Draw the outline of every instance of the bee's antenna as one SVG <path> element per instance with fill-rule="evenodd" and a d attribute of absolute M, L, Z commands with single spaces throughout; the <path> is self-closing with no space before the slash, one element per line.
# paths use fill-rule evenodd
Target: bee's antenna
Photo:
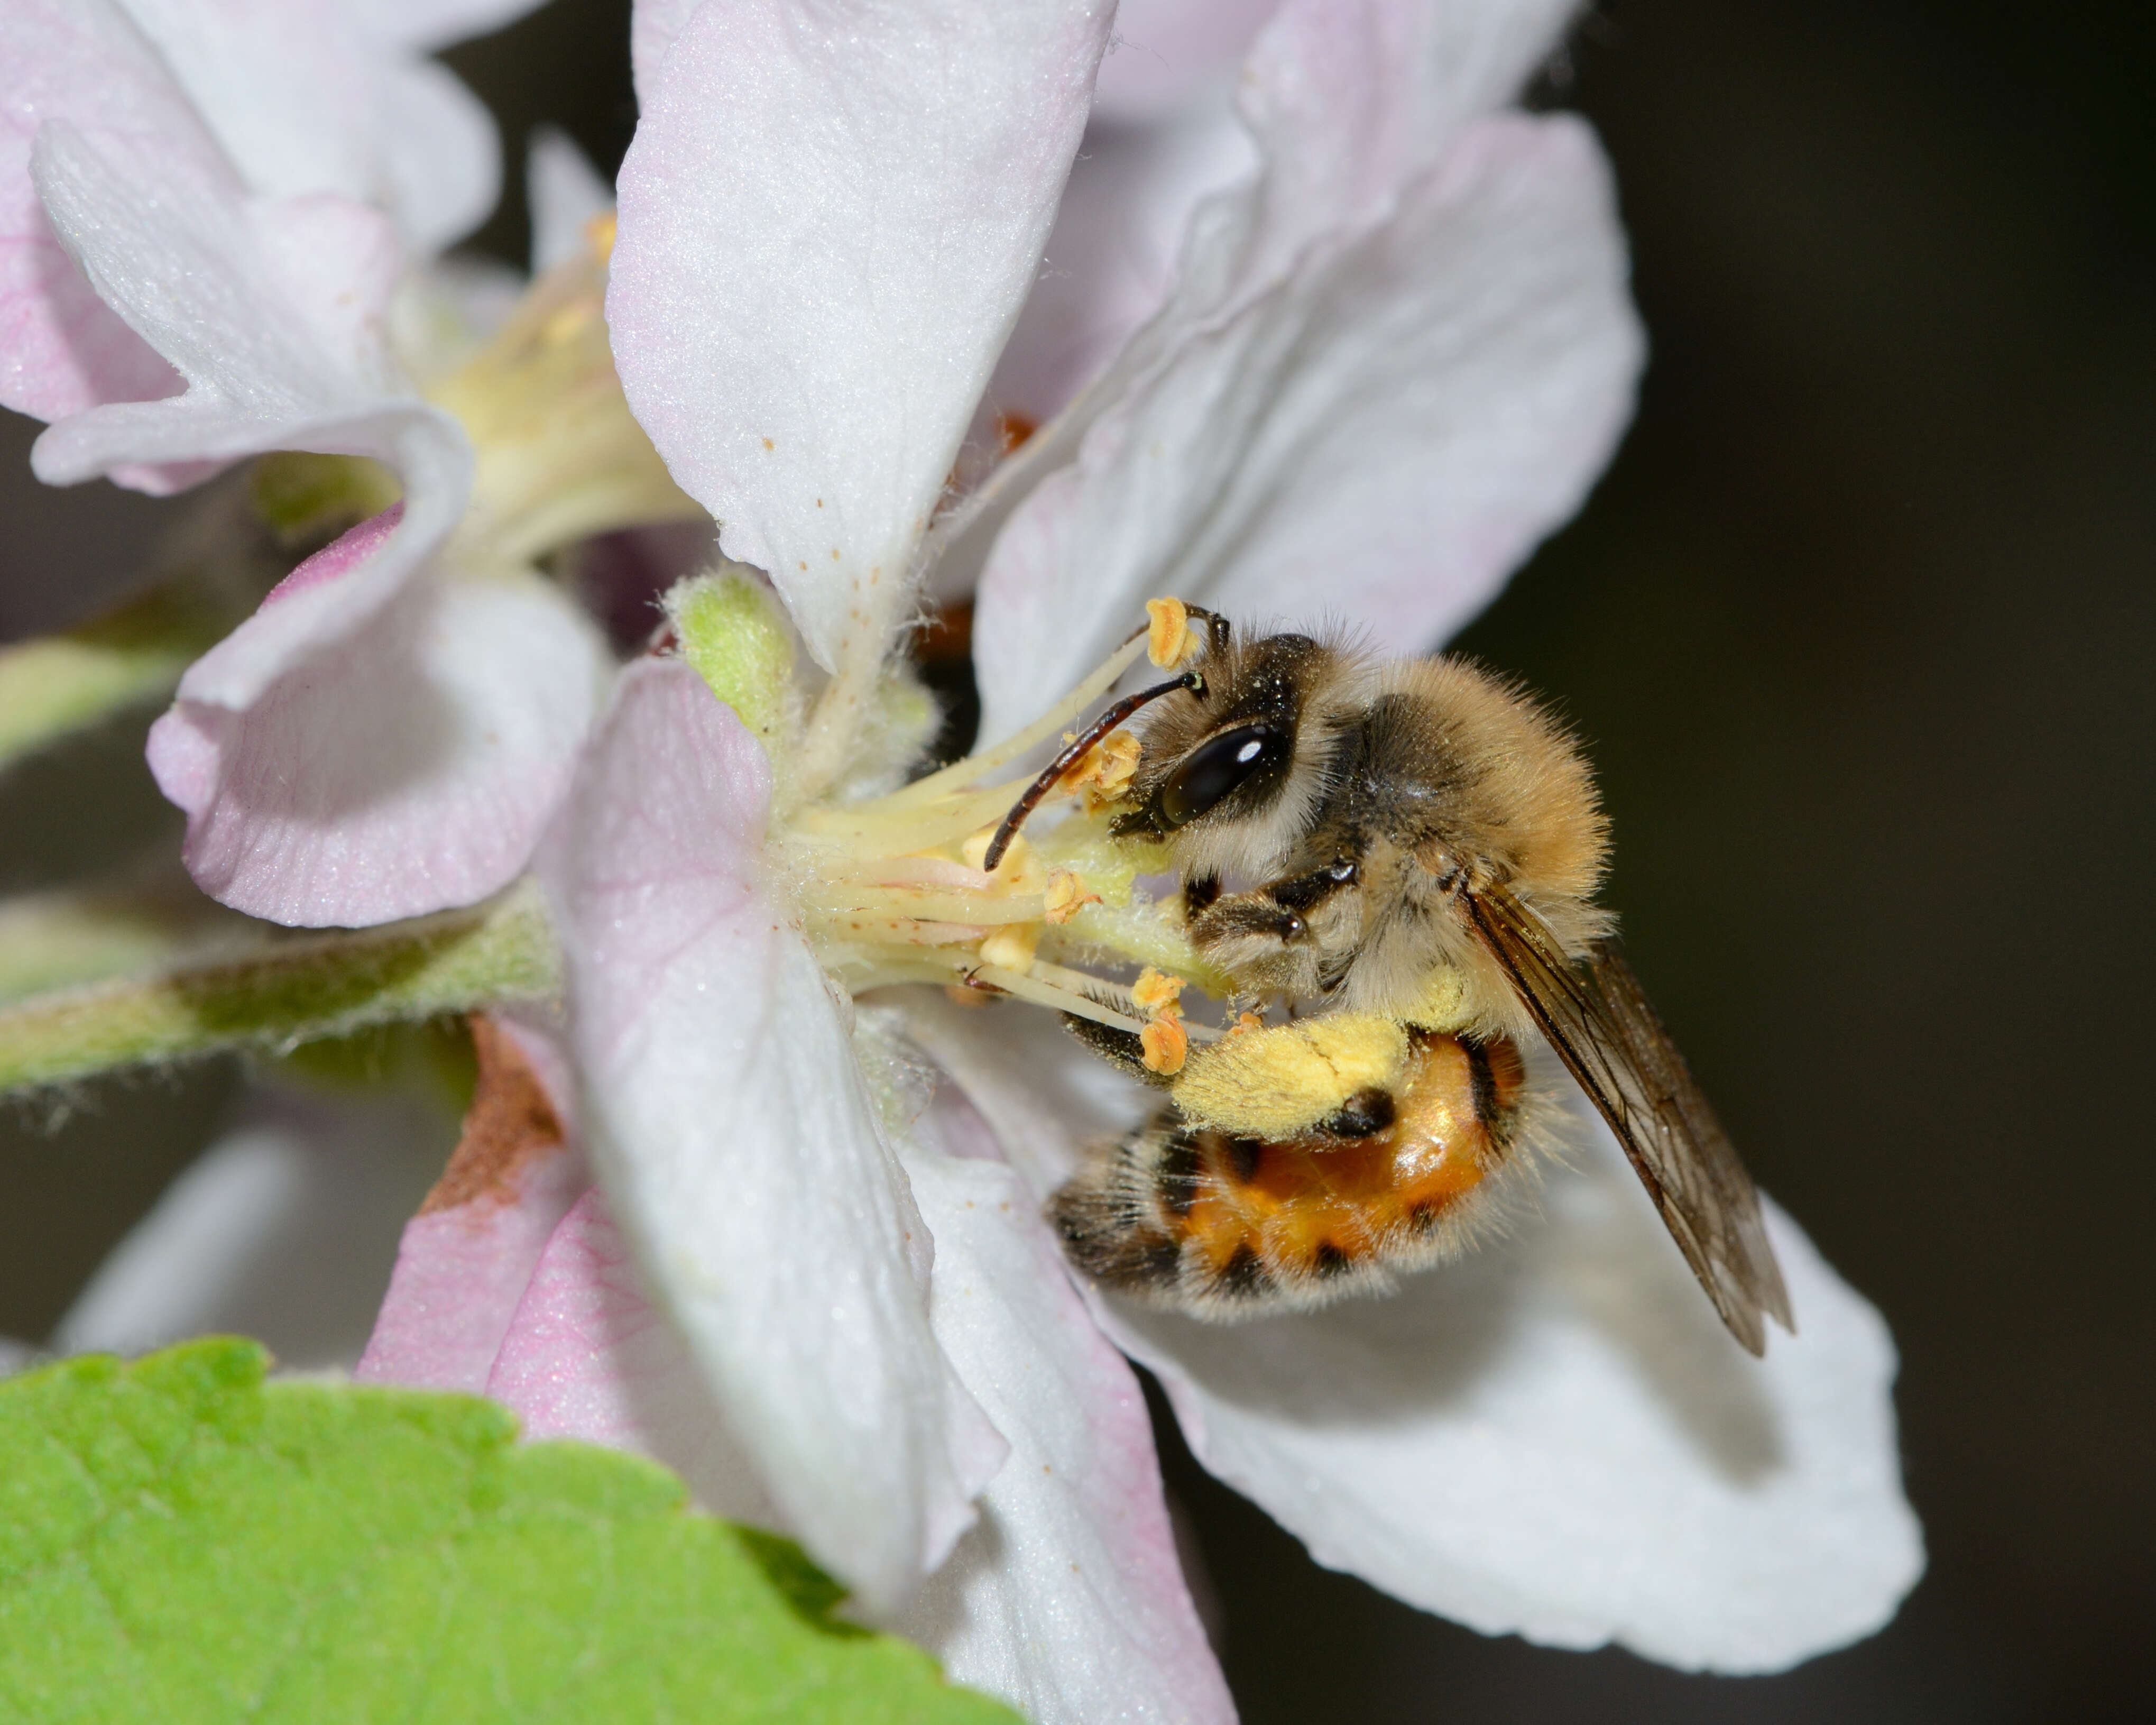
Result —
<path fill-rule="evenodd" d="M 1100 741 L 1148 703 L 1183 689 L 1203 698 L 1207 687 L 1202 673 L 1196 669 L 1114 703 L 1051 761 L 1005 816 L 983 855 L 982 871 L 993 874 L 1025 820 L 1059 781 Z"/>

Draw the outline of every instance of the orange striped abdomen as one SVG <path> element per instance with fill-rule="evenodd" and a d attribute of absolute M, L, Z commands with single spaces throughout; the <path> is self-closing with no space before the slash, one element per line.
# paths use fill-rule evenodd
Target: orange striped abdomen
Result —
<path fill-rule="evenodd" d="M 1510 1153 L 1525 1079 L 1517 1049 L 1504 1040 L 1486 1042 L 1415 1030 L 1406 1070 L 1389 1091 L 1364 1092 L 1347 1111 L 1373 1129 L 1343 1134 L 1338 1118 L 1296 1137 L 1267 1142 L 1189 1126 L 1172 1106 L 1131 1137 L 1109 1148 L 1055 1198 L 1050 1211 L 1078 1265 L 1111 1285 L 1219 1318 L 1316 1306 L 1347 1293 L 1389 1286 L 1393 1271 L 1419 1269 L 1457 1251 L 1471 1200 Z"/>

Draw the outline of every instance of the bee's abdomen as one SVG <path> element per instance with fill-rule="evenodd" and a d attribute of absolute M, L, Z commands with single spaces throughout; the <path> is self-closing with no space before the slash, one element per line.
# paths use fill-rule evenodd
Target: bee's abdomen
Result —
<path fill-rule="evenodd" d="M 1389 1122 L 1363 1137 L 1337 1136 L 1338 1119 L 1305 1137 L 1269 1142 L 1191 1127 L 1173 1106 L 1099 1158 L 1052 1199 L 1050 1213 L 1075 1265 L 1110 1286 L 1217 1319 L 1314 1307 L 1348 1293 L 1389 1286 L 1392 1272 L 1425 1267 L 1455 1249 L 1466 1208 L 1512 1150 L 1525 1073 L 1513 1045 L 1414 1031 L 1408 1070 L 1391 1094 Z M 1368 1118 L 1387 1115 L 1364 1098 Z"/>

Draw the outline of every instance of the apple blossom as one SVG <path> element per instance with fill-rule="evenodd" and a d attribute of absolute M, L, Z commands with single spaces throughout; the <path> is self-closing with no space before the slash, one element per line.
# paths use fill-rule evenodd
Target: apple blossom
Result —
<path fill-rule="evenodd" d="M 854 1590 L 860 1606 L 1040 1719 L 1227 1717 L 1229 1706 L 1172 1561 L 1156 1469 L 1125 1353 L 1161 1378 L 1196 1455 L 1339 1567 L 1479 1628 L 1725 1671 L 1773 1670 L 1876 1629 L 1922 1566 L 1897 1473 L 1885 1328 L 1778 1210 L 1769 1215 L 1803 1327 L 1757 1363 L 1729 1347 L 1600 1128 L 1584 1125 L 1578 1166 L 1551 1172 L 1541 1220 L 1390 1300 L 1220 1330 L 1071 1287 L 1038 1210 L 1088 1139 L 1127 1127 L 1142 1100 L 1018 1001 L 968 1012 L 921 983 L 966 983 L 1127 1024 L 1141 1004 L 1090 969 L 1105 956 L 1203 979 L 1203 966 L 1096 826 L 1075 816 L 985 874 L 978 847 L 1021 783 L 1000 777 L 1113 686 L 1144 600 L 1170 591 L 1241 618 L 1327 612 L 1419 648 L 1459 624 L 1585 493 L 1627 418 L 1640 352 L 1606 165 L 1584 125 L 1507 108 L 1568 12 L 1534 0 L 1285 0 L 1260 21 L 1235 87 L 1246 172 L 1137 176 L 1188 218 L 1173 271 L 1150 285 L 1105 277 L 1034 324 L 1063 359 L 1035 365 L 1020 333 L 1109 33 L 1103 0 L 1034 0 L 987 15 L 961 0 L 640 4 L 635 54 L 644 115 L 624 167 L 608 316 L 626 396 L 682 488 L 712 512 L 741 572 L 676 592 L 673 651 L 625 674 L 542 860 L 567 962 L 570 1070 L 549 1092 L 600 1184 L 567 1209 L 552 1174 L 448 1220 L 413 1224 L 367 1370 L 487 1389 L 560 1430 L 675 1456 L 708 1504 L 778 1521 Z M 932 716 L 893 654 L 919 599 L 978 585 L 973 644 L 990 747 L 908 783 Z M 1003 408 L 998 379 L 1056 413 L 955 505 L 945 483 Z M 434 1325 L 465 1264 L 486 1316 L 444 1343 Z M 1219 8 L 1202 39 L 1232 43 L 1258 9 Z"/>
<path fill-rule="evenodd" d="M 292 572 L 248 621 L 187 670 L 149 748 L 161 788 L 188 812 L 187 865 L 213 896 L 271 921 L 313 925 L 381 922 L 482 899 L 516 875 L 563 788 L 610 668 L 602 640 L 533 560 L 592 534 L 687 511 L 620 401 L 600 318 L 605 235 L 562 258 L 562 212 L 580 195 L 556 147 L 535 169 L 552 269 L 486 340 L 483 283 L 429 259 L 493 203 L 497 148 L 484 110 L 423 51 L 529 9 L 502 0 L 9 0 L 0 10 L 0 402 L 54 422 L 33 451 L 39 477 L 62 485 L 101 475 L 158 493 L 191 485 L 235 459 L 283 450 L 331 457 L 309 479 L 338 507 L 377 514 Z"/>

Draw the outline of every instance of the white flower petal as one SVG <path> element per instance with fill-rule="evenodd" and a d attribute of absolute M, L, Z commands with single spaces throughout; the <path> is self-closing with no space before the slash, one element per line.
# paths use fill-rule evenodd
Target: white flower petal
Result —
<path fill-rule="evenodd" d="M 531 271 L 535 277 L 578 254 L 586 246 L 588 225 L 612 208 L 613 190 L 576 142 L 557 126 L 544 126 L 534 129 L 529 146 L 526 171 L 527 200 L 532 226 Z"/>
<path fill-rule="evenodd" d="M 227 174 L 172 156 L 158 139 L 81 130 L 57 119 L 42 127 L 33 151 L 33 173 L 54 227 L 100 297 L 179 371 L 190 387 L 179 398 L 96 406 L 49 429 L 33 448 L 33 468 L 48 483 L 70 484 L 131 463 L 215 462 L 279 447 L 369 455 L 395 465 L 408 480 L 409 527 L 444 531 L 462 511 L 462 494 L 426 499 L 413 482 L 431 463 L 455 484 L 463 436 L 452 421 L 413 399 L 397 400 L 379 328 L 398 255 L 381 217 L 363 207 L 324 196 L 269 203 L 249 200 Z"/>
<path fill-rule="evenodd" d="M 891 1609 L 973 1521 L 972 1499 L 993 1474 L 1006 1450 L 935 1343 L 926 1304 L 932 1246 L 851 1051 L 848 1011 L 764 887 L 762 844 L 770 773 L 759 746 L 685 665 L 645 660 L 626 673 L 547 869 L 568 963 L 573 1028 L 590 1147 L 613 1209 L 788 1526 L 873 1612 Z"/>
<path fill-rule="evenodd" d="M 1607 1132 L 1591 1122 L 1578 1164 L 1545 1171 L 1537 1214 L 1455 1265 L 1410 1279 L 1391 1300 L 1348 1303 L 1315 1316 L 1219 1327 L 1093 1298 L 1111 1336 L 1162 1378 L 1199 1458 L 1305 1540 L 1316 1556 L 1414 1604 L 1482 1629 L 1575 1647 L 1614 1640 L 1670 1664 L 1732 1671 L 1774 1670 L 1871 1632 L 1887 1620 L 1922 1568 L 1921 1534 L 1900 1488 L 1892 1404 L 1893 1346 L 1877 1316 L 1771 1204 L 1769 1223 L 1797 1310 L 1799 1335 L 1775 1335 L 1763 1363 L 1731 1343 Z M 1039 1196 L 1069 1176 L 1082 1145 L 1120 1135 L 1152 1105 L 1038 1014 L 968 1011 L 925 997 L 908 1003 L 909 1033 L 964 1089 Z"/>
<path fill-rule="evenodd" d="M 630 33 L 633 78 L 640 110 L 649 112 L 655 98 L 659 75 L 666 54 L 675 38 L 705 0 L 633 0 Z"/>
<path fill-rule="evenodd" d="M 632 1255 L 598 1192 L 591 1190 L 567 1213 L 548 1239 L 505 1337 L 484 1391 L 518 1412 L 527 1440 L 572 1439 L 647 1455 L 667 1465 L 688 1482 L 700 1506 L 711 1513 L 781 1532 L 784 1527 L 706 1387 L 686 1346 L 663 1312 L 650 1304 Z"/>
<path fill-rule="evenodd" d="M 286 598 L 274 593 L 261 611 L 182 680 L 178 702 L 151 730 L 149 760 L 163 792 L 190 815 L 185 859 L 196 881 L 218 901 L 269 920 L 302 926 L 372 924 L 477 901 L 505 886 L 522 868 L 567 789 L 611 665 L 597 630 L 557 589 L 535 575 L 453 580 L 424 572 L 361 626 L 331 637 L 242 707 L 209 700 L 220 656 L 247 654 L 250 631 L 275 629 L 281 609 L 373 573 L 364 568 Z"/>
<path fill-rule="evenodd" d="M 1245 270 L 1261 275 L 1321 234 L 1380 218 L 1400 187 L 1436 166 L 1470 124 L 1509 102 L 1557 43 L 1580 0 L 1282 0 L 1278 13 L 1258 38 L 1245 69 L 1243 107 L 1267 164 L 1255 244 L 1276 264 Z"/>
<path fill-rule="evenodd" d="M 1037 1725 L 1232 1722 L 1235 1710 L 1180 1573 L 1142 1394 L 1131 1369 L 1101 1333 L 1069 1280 L 1032 1194 L 1002 1162 L 978 1114 L 947 1090 L 919 1123 L 904 1156 L 910 1180 L 937 1244 L 932 1310 L 937 1338 L 1012 1446 L 1011 1458 L 981 1499 L 981 1520 L 906 1609 L 887 1625 L 934 1651 L 952 1681 L 1002 1697 Z"/>
<path fill-rule="evenodd" d="M 1043 690 L 1067 686 L 1127 632 L 1147 598 L 1169 592 L 1255 622 L 1339 617 L 1380 630 L 1388 643 L 1418 649 L 1467 620 L 1544 533 L 1577 508 L 1627 420 L 1643 344 L 1626 293 L 1625 254 L 1606 165 L 1591 133 L 1575 120 L 1507 116 L 1479 122 L 1433 174 L 1406 188 L 1394 217 L 1338 244 L 1313 250 L 1276 287 L 1183 342 L 1172 362 L 1094 420 L 1077 462 L 1044 480 L 1005 527 L 983 581 L 976 636 L 987 739 L 999 738 L 1036 714 Z"/>
<path fill-rule="evenodd" d="M 1142 126 L 1095 123 L 1086 136 L 1049 238 L 1041 270 L 988 388 L 985 403 L 997 413 L 1036 427 L 1045 424 L 1111 359 L 1134 331 L 1158 308 L 1173 280 L 1178 249 L 1192 210 L 1202 196 L 1235 179 L 1252 162 L 1250 138 L 1223 92 L 1171 119 Z"/>
<path fill-rule="evenodd" d="M 44 121 L 62 116 L 101 126 L 126 125 L 155 137 L 186 172 L 215 174 L 222 168 L 216 145 L 157 56 L 122 13 L 105 0 L 22 0 L 0 12 L 0 404 L 51 421 L 103 402 L 150 399 L 174 393 L 182 382 L 156 352 L 100 300 L 53 233 L 30 177 L 32 141 Z"/>
<path fill-rule="evenodd" d="M 414 251 L 429 254 L 470 230 L 492 207 L 499 186 L 499 143 L 485 107 L 441 66 L 414 58 L 396 42 L 398 20 L 374 18 L 372 8 L 326 0 L 122 0 L 127 10 L 159 50 L 253 193 L 274 198 L 327 193 L 382 207 Z"/>
<path fill-rule="evenodd" d="M 629 400 L 682 487 L 722 521 L 724 551 L 772 573 L 819 662 L 834 666 L 849 637 L 880 646 L 910 588 L 912 559 L 988 376 L 1029 287 L 1081 132 L 1111 9 L 1106 0 L 883 0 L 841 6 L 834 0 L 710 0 L 675 36 L 620 176 L 620 227 L 608 301 L 616 356 Z"/>
<path fill-rule="evenodd" d="M 1320 1563 L 1356 1574 L 1396 1597 L 1482 1630 L 1573 1648 L 1614 1642 L 1680 1668 L 1749 1673 L 1777 1670 L 1876 1631 L 1890 1617 L 1923 1567 L 1920 1531 L 1901 1491 L 1891 1389 L 1896 1356 L 1883 1323 L 1776 1208 L 1768 1216 L 1801 1327 L 1755 1363 L 1729 1342 L 1608 1135 L 1599 1131 L 1583 1168 L 1548 1173 L 1543 1218 L 1450 1267 L 1414 1278 L 1391 1300 L 1346 1304 L 1313 1316 L 1217 1327 L 1115 1304 L 1111 1333 L 1162 1378 L 1199 1458 L 1302 1538 Z"/>
<path fill-rule="evenodd" d="M 234 1332 L 263 1339 L 285 1365 L 305 1368 L 350 1365 L 358 1358 L 388 1281 L 398 1231 L 436 1176 L 456 1134 L 453 1120 L 432 1106 L 407 1096 L 330 1101 L 295 1092 L 267 1091 L 251 1099 L 244 1118 L 187 1168 L 107 1258 L 57 1327 L 53 1344 L 57 1351 L 141 1353 L 207 1332 Z"/>

